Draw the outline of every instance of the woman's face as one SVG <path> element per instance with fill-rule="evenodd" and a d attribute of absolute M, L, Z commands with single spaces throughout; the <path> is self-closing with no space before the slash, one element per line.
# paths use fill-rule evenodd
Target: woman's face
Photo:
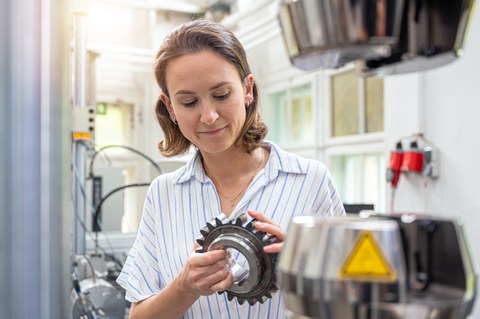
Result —
<path fill-rule="evenodd" d="M 169 100 L 163 93 L 162 98 L 169 111 L 170 115 L 174 116 L 183 135 L 191 142 L 198 147 L 202 153 L 221 153 L 233 148 L 234 144 L 240 133 L 246 118 L 246 107 L 247 101 L 253 101 L 253 75 L 248 75 L 246 81 L 240 78 L 239 74 L 235 67 L 214 51 L 205 50 L 200 52 L 183 55 L 169 62 L 166 71 L 166 82 L 170 96 Z"/>

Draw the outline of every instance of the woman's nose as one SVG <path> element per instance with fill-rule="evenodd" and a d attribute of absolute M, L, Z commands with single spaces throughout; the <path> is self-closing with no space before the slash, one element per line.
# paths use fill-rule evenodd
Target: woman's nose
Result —
<path fill-rule="evenodd" d="M 208 125 L 212 125 L 219 118 L 219 114 L 217 112 L 215 107 L 210 103 L 206 102 L 205 104 L 204 102 L 201 108 L 201 116 L 200 121 Z"/>

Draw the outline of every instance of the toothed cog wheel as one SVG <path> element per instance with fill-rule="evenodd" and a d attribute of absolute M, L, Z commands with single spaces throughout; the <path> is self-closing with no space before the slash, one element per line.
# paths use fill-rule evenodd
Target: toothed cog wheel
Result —
<path fill-rule="evenodd" d="M 268 235 L 264 232 L 254 229 L 253 224 L 254 220 L 247 222 L 245 215 L 233 221 L 228 220 L 225 216 L 221 215 L 211 221 L 200 231 L 202 235 L 196 240 L 201 247 L 196 251 L 200 253 L 218 249 L 230 249 L 239 253 L 237 258 L 232 258 L 231 270 L 234 277 L 234 283 L 225 291 L 229 301 L 236 297 L 239 303 L 242 304 L 246 301 L 252 306 L 257 302 L 263 303 L 275 293 L 278 289 L 276 282 L 275 267 L 278 254 L 268 254 L 263 251 L 263 247 L 274 243 L 278 238 Z M 243 266 L 237 261 L 238 257 L 246 261 Z"/>

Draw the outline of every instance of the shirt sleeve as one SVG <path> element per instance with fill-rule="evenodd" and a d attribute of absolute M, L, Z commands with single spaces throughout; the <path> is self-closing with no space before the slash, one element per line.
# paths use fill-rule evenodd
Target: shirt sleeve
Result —
<path fill-rule="evenodd" d="M 155 210 L 154 198 L 152 194 L 152 185 L 147 194 L 144 205 L 143 212 L 136 239 L 131 249 L 121 272 L 116 282 L 126 290 L 126 300 L 133 302 L 140 301 L 158 293 L 164 287 L 164 283 L 158 260 L 158 241 L 155 232 L 155 221 L 154 217 L 158 214 Z"/>
<path fill-rule="evenodd" d="M 321 164 L 325 170 L 320 170 L 323 176 L 318 180 L 322 180 L 321 181 L 318 192 L 315 202 L 316 209 L 317 213 L 323 216 L 341 216 L 345 215 L 345 210 L 342 201 L 334 183 L 333 179 L 327 167 Z"/>
<path fill-rule="evenodd" d="M 329 179 L 328 187 L 330 198 L 331 203 L 330 214 L 333 215 L 341 216 L 346 215 L 342 200 L 341 199 L 339 193 L 336 188 L 332 177 L 331 176 L 329 171 L 327 169 L 327 172 Z"/>

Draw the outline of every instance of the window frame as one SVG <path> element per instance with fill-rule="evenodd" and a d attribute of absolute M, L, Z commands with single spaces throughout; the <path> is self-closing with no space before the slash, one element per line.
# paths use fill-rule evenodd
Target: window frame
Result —
<path fill-rule="evenodd" d="M 332 70 L 325 70 L 323 73 L 322 87 L 323 95 L 321 103 L 324 107 L 323 127 L 325 163 L 328 167 L 332 167 L 332 160 L 334 156 L 339 156 L 360 155 L 363 167 L 366 156 L 370 154 L 384 154 L 385 136 L 385 119 L 383 125 L 383 131 L 368 133 L 366 131 L 366 104 L 365 79 L 359 78 L 359 119 L 359 134 L 333 137 L 333 103 L 332 80 L 335 75 L 354 70 L 354 65 L 350 64 L 344 67 Z M 380 202 L 383 207 L 375 207 L 375 211 L 384 211 L 386 208 L 386 193 L 383 193 L 383 198 Z M 362 171 L 361 176 L 361 185 L 363 185 L 366 177 Z M 361 189 L 361 198 L 364 198 L 364 190 Z M 383 106 L 385 111 L 385 93 L 383 96 L 384 101 Z M 382 192 L 382 189 L 377 190 Z"/>
<path fill-rule="evenodd" d="M 292 89 L 305 85 L 310 85 L 311 90 L 312 112 L 313 121 L 312 122 L 313 142 L 309 143 L 286 143 L 277 141 L 273 141 L 282 146 L 285 150 L 301 154 L 303 152 L 313 151 L 314 155 L 318 157 L 319 153 L 318 150 L 322 148 L 323 142 L 319 134 L 320 130 L 320 123 L 318 119 L 321 117 L 321 111 L 319 107 L 317 107 L 319 99 L 319 88 L 317 76 L 313 73 L 309 73 L 307 74 L 299 75 L 270 84 L 268 84 L 262 92 L 262 112 L 268 123 L 271 116 L 269 115 L 270 107 L 268 104 L 269 95 L 281 92 L 286 92 L 289 111 L 290 113 L 292 105 L 291 103 Z M 266 139 L 269 139 L 268 134 Z M 287 131 L 290 128 L 286 128 Z"/>
<path fill-rule="evenodd" d="M 365 79 L 361 80 L 359 76 L 359 116 L 358 120 L 359 130 L 358 134 L 349 135 L 336 137 L 332 135 L 333 110 L 332 79 L 335 75 L 348 72 L 354 70 L 354 65 L 350 64 L 349 65 L 333 70 L 325 70 L 324 75 L 325 81 L 323 81 L 323 85 L 324 99 L 323 103 L 325 106 L 324 128 L 325 144 L 327 146 L 340 144 L 369 143 L 374 143 L 379 141 L 384 142 L 384 130 L 381 132 L 366 133 L 366 115 L 365 96 L 366 98 L 365 89 Z M 384 96 L 384 102 L 385 100 L 385 94 Z M 385 108 L 385 102 L 384 104 L 384 110 Z"/>

